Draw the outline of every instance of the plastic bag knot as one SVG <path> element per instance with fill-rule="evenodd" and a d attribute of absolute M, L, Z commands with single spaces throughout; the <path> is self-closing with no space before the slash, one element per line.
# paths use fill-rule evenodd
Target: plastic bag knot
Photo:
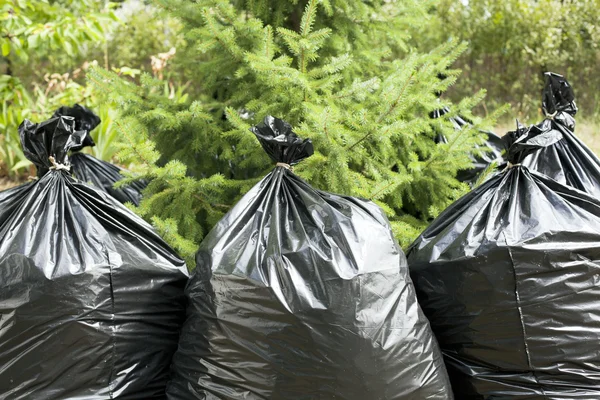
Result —
<path fill-rule="evenodd" d="M 276 165 L 278 167 L 282 167 L 292 172 L 293 172 L 293 166 L 292 166 L 289 164 L 281 162 L 277 162 Z"/>
<path fill-rule="evenodd" d="M 51 170 L 64 170 L 68 171 L 69 166 L 68 153 L 70 149 L 80 146 L 87 134 L 86 130 L 77 131 L 74 127 L 75 123 L 74 118 L 66 116 L 54 117 L 40 123 L 34 123 L 28 120 L 24 120 L 19 127 L 19 132 L 24 155 L 29 160 L 37 167 L 38 176 L 41 177 Z"/>
<path fill-rule="evenodd" d="M 70 172 L 70 166 L 66 164 L 63 164 L 56 162 L 55 158 L 52 156 L 51 157 L 50 155 L 49 160 L 51 164 L 52 165 L 48 168 L 51 170 L 62 171 Z"/>
<path fill-rule="evenodd" d="M 61 107 L 54 112 L 53 117 L 59 117 L 63 116 L 72 117 L 75 123 L 74 130 L 77 131 L 85 131 L 87 132 L 80 145 L 74 146 L 70 148 L 70 152 L 78 151 L 85 147 L 91 147 L 95 146 L 95 142 L 89 133 L 101 123 L 101 118 L 89 109 L 76 103 L 73 107 L 69 107 L 65 106 Z"/>
<path fill-rule="evenodd" d="M 314 153 L 313 145 L 310 139 L 302 139 L 295 134 L 290 124 L 280 119 L 270 116 L 264 118 L 263 122 L 255 126 L 250 129 L 256 136 L 265 151 L 270 157 L 274 161 L 280 166 L 279 163 L 287 165 L 291 167 Z"/>
<path fill-rule="evenodd" d="M 509 161 L 508 161 L 506 165 L 506 166 L 502 172 L 505 172 L 511 169 L 523 165 L 520 163 L 514 163 L 514 164 Z"/>

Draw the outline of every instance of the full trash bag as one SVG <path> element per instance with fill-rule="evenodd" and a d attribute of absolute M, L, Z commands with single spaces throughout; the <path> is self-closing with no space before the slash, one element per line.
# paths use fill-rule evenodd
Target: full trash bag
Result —
<path fill-rule="evenodd" d="M 188 276 L 185 264 L 145 222 L 111 197 L 93 187 L 74 180 L 68 172 L 68 150 L 83 143 L 87 131 L 75 131 L 73 118 L 56 117 L 39 124 L 24 121 L 19 128 L 24 152 L 42 173 L 38 180 L 0 193 L 0 398 L 7 400 L 54 400 L 165 399 L 165 390 L 171 362 L 185 314 L 184 289 Z"/>
<path fill-rule="evenodd" d="M 263 399 L 290 400 L 343 399 L 348 400 L 453 399 L 437 343 L 416 301 L 403 252 L 396 243 L 385 215 L 374 203 L 315 190 L 291 171 L 291 166 L 313 154 L 312 142 L 297 137 L 290 125 L 279 119 L 268 117 L 252 130 L 277 167 L 243 197 L 205 238 L 197 255 L 197 267 L 186 290 L 190 303 L 178 350 L 174 358 L 173 377 L 168 386 L 167 395 L 170 400 L 207 399 Z"/>
<path fill-rule="evenodd" d="M 71 165 L 71 171 L 76 178 L 84 182 L 89 183 L 106 192 L 122 203 L 131 203 L 138 206 L 141 200 L 141 192 L 147 187 L 147 181 L 143 180 L 136 181 L 124 186 L 117 188 L 114 187 L 115 183 L 123 179 L 122 168 L 84 153 L 78 152 L 85 147 L 92 147 L 96 145 L 89 134 L 84 137 L 82 144 L 71 149 L 71 153 L 69 157 Z M 56 110 L 53 116 L 69 116 L 75 118 L 75 129 L 89 132 L 96 128 L 101 122 L 99 117 L 86 107 L 77 104 L 72 107 L 64 106 Z"/>
<path fill-rule="evenodd" d="M 485 172 L 492 163 L 501 164 L 504 162 L 503 155 L 506 146 L 505 142 L 501 137 L 490 131 L 482 131 L 486 136 L 485 145 L 476 147 L 477 150 L 483 150 L 480 154 L 471 154 L 472 168 L 459 171 L 457 175 L 457 179 L 462 182 L 468 183 L 472 185 L 476 184 L 481 174 Z M 460 116 L 449 117 L 449 119 L 456 130 L 460 130 L 471 124 Z M 450 111 L 448 107 L 444 107 L 433 112 L 430 116 L 434 119 L 441 118 Z M 436 143 L 448 143 L 447 138 L 443 134 L 438 134 L 435 139 Z"/>
<path fill-rule="evenodd" d="M 528 130 L 509 149 L 507 168 L 450 206 L 427 228 L 408 250 L 409 267 L 419 301 L 440 344 L 456 398 L 461 400 L 496 399 L 566 400 L 575 399 L 600 399 L 600 267 L 600 202 L 588 194 L 531 171 L 520 162 L 529 154 L 553 145 L 563 138 L 559 131 L 542 135 L 535 130 Z"/>
<path fill-rule="evenodd" d="M 534 127 L 526 128 L 520 127 L 506 135 L 507 146 L 528 129 L 538 130 L 540 134 L 555 135 L 557 131 L 563 138 L 556 143 L 530 155 L 521 162 L 531 170 L 539 172 L 552 178 L 562 183 L 584 191 L 600 199 L 600 159 L 574 134 L 575 122 L 574 116 L 577 111 L 572 88 L 563 76 L 548 71 L 543 92 L 543 110 L 546 115 L 545 119 Z"/>

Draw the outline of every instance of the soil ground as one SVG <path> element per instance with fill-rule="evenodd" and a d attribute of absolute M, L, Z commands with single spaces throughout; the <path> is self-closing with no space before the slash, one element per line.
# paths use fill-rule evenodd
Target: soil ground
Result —
<path fill-rule="evenodd" d="M 28 177 L 26 176 L 22 176 L 18 178 L 10 178 L 6 176 L 5 176 L 0 173 L 0 191 L 5 190 L 18 185 L 28 182 Z"/>
<path fill-rule="evenodd" d="M 10 188 L 19 184 L 20 184 L 20 182 L 11 180 L 9 178 L 5 177 L 0 177 L 0 191 Z"/>

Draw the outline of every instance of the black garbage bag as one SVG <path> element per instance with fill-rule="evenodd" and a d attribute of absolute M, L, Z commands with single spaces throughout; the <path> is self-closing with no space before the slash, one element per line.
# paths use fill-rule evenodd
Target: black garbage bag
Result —
<path fill-rule="evenodd" d="M 560 75 L 548 72 L 543 92 L 543 107 L 546 117 L 543 121 L 534 127 L 526 128 L 522 127 L 506 135 L 506 142 L 508 146 L 525 131 L 532 129 L 551 136 L 558 132 L 563 138 L 553 145 L 545 148 L 526 157 L 522 162 L 528 169 L 542 173 L 561 183 L 574 187 L 600 198 L 600 159 L 574 134 L 575 122 L 574 116 L 577 111 L 572 88 L 564 78 Z"/>
<path fill-rule="evenodd" d="M 82 130 L 88 132 L 83 138 L 81 144 L 70 149 L 71 152 L 79 151 L 86 147 L 95 147 L 95 142 L 89 133 L 97 127 L 101 122 L 100 117 L 86 107 L 76 104 L 73 107 L 63 106 L 59 108 L 53 113 L 53 117 L 68 116 L 74 118 L 76 131 Z"/>
<path fill-rule="evenodd" d="M 290 167 L 313 153 L 312 142 L 298 138 L 286 122 L 269 116 L 263 123 L 252 129 L 265 150 L 278 166 L 249 192 L 216 226 L 204 240 L 197 255 L 197 265 L 186 291 L 191 303 L 174 360 L 173 377 L 167 388 L 168 399 L 259 399 L 288 400 L 342 399 L 346 400 L 453 399 L 437 343 L 416 301 L 403 253 L 395 241 L 385 215 L 373 202 L 316 191 L 292 172 Z"/>
<path fill-rule="evenodd" d="M 440 344 L 456 398 L 463 400 L 488 399 L 543 399 L 547 400 L 600 399 L 600 352 L 596 350 L 600 341 L 600 202 L 590 195 L 527 169 L 520 163 L 532 151 L 550 146 L 562 139 L 560 133 L 544 134 L 531 130 L 520 137 L 509 150 L 508 159 L 511 163 L 503 173 L 496 175 L 446 209 L 409 248 L 408 257 L 410 271 L 420 303 Z"/>
<path fill-rule="evenodd" d="M 81 145 L 87 131 L 76 131 L 71 117 L 56 117 L 39 124 L 24 121 L 19 128 L 25 155 L 44 173 L 37 181 L 0 193 L 0 398 L 8 400 L 54 400 L 165 399 L 165 390 L 171 362 L 185 314 L 184 288 L 188 277 L 185 264 L 145 222 L 107 194 L 73 179 L 68 172 L 68 152 L 71 147 Z"/>
<path fill-rule="evenodd" d="M 106 192 L 122 203 L 131 203 L 138 206 L 141 200 L 141 193 L 146 187 L 148 182 L 144 180 L 140 180 L 118 188 L 114 187 L 115 183 L 123 179 L 122 168 L 84 153 L 78 152 L 85 147 L 92 147 L 96 145 L 90 135 L 86 135 L 81 144 L 71 149 L 71 154 L 69 158 L 73 175 L 78 179 L 84 182 L 89 183 Z M 77 104 L 72 107 L 64 106 L 56 110 L 53 116 L 69 116 L 75 118 L 75 129 L 80 130 L 91 131 L 97 127 L 101 121 L 99 117 L 86 107 Z"/>
<path fill-rule="evenodd" d="M 73 174 L 77 179 L 83 182 L 89 183 L 112 196 L 123 204 L 128 202 L 133 204 L 139 206 L 142 196 L 142 192 L 148 184 L 145 180 L 136 181 L 123 187 L 115 188 L 114 184 L 123 179 L 122 168 L 84 153 L 76 152 L 71 154 L 70 158 Z"/>
<path fill-rule="evenodd" d="M 506 147 L 505 141 L 501 137 L 490 131 L 481 131 L 487 135 L 485 144 L 476 148 L 484 150 L 479 154 L 473 154 L 470 156 L 472 161 L 472 168 L 459 171 L 457 175 L 457 180 L 473 185 L 477 182 L 482 173 L 493 163 L 500 164 L 504 163 L 503 154 Z M 470 123 L 461 117 L 458 116 L 449 118 L 452 124 L 456 130 L 461 130 Z M 441 118 L 450 111 L 448 107 L 444 107 L 431 113 L 430 117 L 434 119 Z M 435 143 L 448 143 L 447 139 L 443 134 L 438 134 L 435 139 Z"/>

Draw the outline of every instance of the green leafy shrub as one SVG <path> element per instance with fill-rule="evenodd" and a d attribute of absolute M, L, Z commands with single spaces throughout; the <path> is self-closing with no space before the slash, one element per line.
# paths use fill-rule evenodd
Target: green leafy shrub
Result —
<path fill-rule="evenodd" d="M 581 113 L 589 118 L 594 115 L 600 116 L 600 97 L 597 90 L 586 89 L 600 87 L 600 76 L 597 71 L 600 60 L 600 31 L 597 24 L 600 19 L 600 2 L 596 0 L 471 0 L 467 1 L 442 0 L 435 2 L 429 13 L 430 23 L 413 27 L 414 41 L 420 48 L 432 48 L 450 39 L 464 41 L 469 44 L 467 51 L 459 58 L 456 65 L 464 71 L 462 82 L 449 92 L 453 99 L 459 99 L 484 86 L 488 91 L 487 99 L 482 104 L 483 111 L 509 101 L 513 106 L 513 115 L 534 122 L 539 119 L 541 90 L 544 72 L 553 71 L 565 75 L 576 90 L 577 100 Z"/>

